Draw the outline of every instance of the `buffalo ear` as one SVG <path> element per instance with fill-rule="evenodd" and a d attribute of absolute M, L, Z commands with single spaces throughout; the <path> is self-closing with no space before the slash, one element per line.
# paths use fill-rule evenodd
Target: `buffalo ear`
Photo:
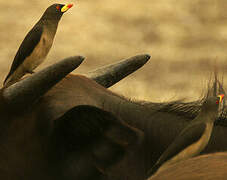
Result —
<path fill-rule="evenodd" d="M 69 172 L 73 177 L 78 178 L 85 176 L 92 179 L 96 176 L 104 175 L 107 168 L 118 162 L 124 155 L 127 150 L 140 140 L 141 134 L 136 130 L 131 128 L 122 122 L 111 113 L 98 108 L 93 106 L 85 105 L 81 105 L 73 108 L 67 112 L 61 117 L 55 121 L 55 126 L 53 136 L 54 148 L 56 152 L 57 157 L 62 159 L 65 162 L 62 164 L 69 163 L 67 166 L 74 167 L 81 167 L 78 169 L 73 169 Z"/>

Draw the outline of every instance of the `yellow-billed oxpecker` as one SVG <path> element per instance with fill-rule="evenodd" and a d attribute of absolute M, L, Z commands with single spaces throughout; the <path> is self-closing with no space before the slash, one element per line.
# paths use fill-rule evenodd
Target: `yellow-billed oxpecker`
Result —
<path fill-rule="evenodd" d="M 222 102 L 225 94 L 221 94 L 216 97 L 215 96 L 207 97 L 204 102 L 201 108 L 201 110 L 197 117 L 193 120 L 192 120 L 188 126 L 181 131 L 181 132 L 174 140 L 164 152 L 149 172 L 147 176 L 151 176 L 153 174 L 158 170 L 159 171 L 164 170 L 166 166 L 189 158 L 198 155 L 207 145 L 209 141 L 212 131 L 214 122 L 218 115 L 219 111 L 219 106 Z"/>
<path fill-rule="evenodd" d="M 33 70 L 43 62 L 49 51 L 52 45 L 55 36 L 59 21 L 64 13 L 74 5 L 70 4 L 65 5 L 61 4 L 54 4 L 48 7 L 40 19 L 28 33 L 24 39 L 18 50 L 11 66 L 11 69 L 4 82 L 4 85 L 11 85 L 17 81 L 27 73 L 33 73 Z"/>

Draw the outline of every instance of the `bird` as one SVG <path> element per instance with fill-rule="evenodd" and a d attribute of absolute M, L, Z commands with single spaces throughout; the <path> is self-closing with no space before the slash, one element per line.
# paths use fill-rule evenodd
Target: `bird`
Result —
<path fill-rule="evenodd" d="M 26 74 L 28 73 L 32 74 L 34 69 L 38 67 L 45 59 L 53 43 L 54 38 L 57 30 L 58 24 L 63 14 L 74 5 L 72 4 L 53 4 L 48 7 L 42 16 L 39 20 L 34 26 L 27 34 L 21 44 L 15 56 L 13 61 L 9 72 L 4 81 L 3 85 L 8 86 L 16 82 Z"/>
<path fill-rule="evenodd" d="M 209 141 L 212 131 L 215 119 L 216 119 L 219 112 L 220 104 L 223 102 L 224 94 L 219 94 L 221 95 L 207 97 L 204 101 L 202 105 L 201 110 L 197 117 L 191 121 L 189 125 L 185 127 L 169 146 L 167 148 L 152 168 L 148 172 L 148 177 L 154 174 L 157 170 L 159 171 L 163 170 L 166 166 L 189 158 L 198 155 L 207 145 Z"/>

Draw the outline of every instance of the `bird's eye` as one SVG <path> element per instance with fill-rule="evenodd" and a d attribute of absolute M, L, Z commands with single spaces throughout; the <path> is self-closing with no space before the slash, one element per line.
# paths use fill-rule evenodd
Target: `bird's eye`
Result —
<path fill-rule="evenodd" d="M 216 105 L 217 103 L 218 105 L 220 101 L 220 97 L 217 97 Z"/>
<path fill-rule="evenodd" d="M 57 10 L 60 10 L 60 6 L 58 4 L 56 7 Z"/>

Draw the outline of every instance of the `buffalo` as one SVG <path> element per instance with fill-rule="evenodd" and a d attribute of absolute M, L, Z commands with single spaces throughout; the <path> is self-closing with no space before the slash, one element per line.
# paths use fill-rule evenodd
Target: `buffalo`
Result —
<path fill-rule="evenodd" d="M 91 179 L 122 180 L 139 180 L 146 179 L 148 170 L 152 167 L 158 158 L 179 132 L 196 116 L 200 109 L 202 100 L 187 103 L 178 101 L 159 103 L 132 101 L 107 89 L 114 84 L 146 63 L 149 59 L 150 55 L 139 55 L 118 63 L 110 65 L 82 75 L 68 74 L 81 64 L 84 58 L 80 56 L 67 58 L 10 86 L 1 88 L 0 111 L 1 115 L 0 148 L 1 153 L 0 164 L 0 178 L 13 180 L 26 179 L 77 179 L 82 180 Z M 207 153 L 227 150 L 227 144 L 224 137 L 227 133 L 225 110 L 223 110 L 216 122 L 210 142 L 203 153 Z M 214 90 L 224 91 L 218 80 L 216 78 Z"/>

